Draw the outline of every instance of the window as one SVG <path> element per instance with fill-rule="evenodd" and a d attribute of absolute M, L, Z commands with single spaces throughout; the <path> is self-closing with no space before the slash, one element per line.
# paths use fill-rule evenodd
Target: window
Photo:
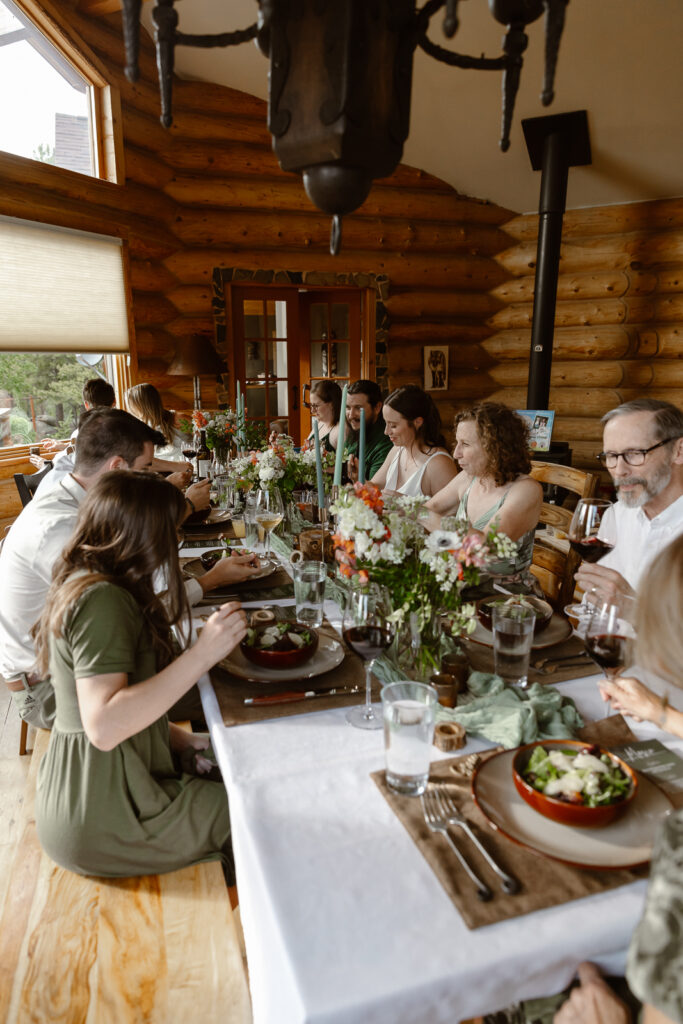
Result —
<path fill-rule="evenodd" d="M 94 108 L 94 87 L 49 40 L 13 0 L 0 0 L 0 149 L 18 155 L 89 175 L 98 175 L 92 112 Z"/>
<path fill-rule="evenodd" d="M 82 387 L 87 380 L 97 377 L 108 377 L 110 369 L 105 356 L 46 353 L 23 353 L 0 352 L 0 448 L 35 443 L 46 437 L 61 439 L 68 438 L 76 427 L 79 416 L 83 410 Z"/>

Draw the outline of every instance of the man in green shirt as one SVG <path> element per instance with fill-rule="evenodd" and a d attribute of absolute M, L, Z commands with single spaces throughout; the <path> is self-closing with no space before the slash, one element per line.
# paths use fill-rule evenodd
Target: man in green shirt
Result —
<path fill-rule="evenodd" d="M 392 447 L 392 443 L 385 433 L 385 424 L 382 412 L 383 401 L 381 391 L 377 383 L 373 381 L 361 379 L 351 384 L 348 389 L 346 410 L 347 430 L 344 452 L 347 462 L 350 480 L 354 481 L 358 479 L 358 452 L 361 409 L 365 409 L 365 478 L 368 482 L 380 469 Z"/>

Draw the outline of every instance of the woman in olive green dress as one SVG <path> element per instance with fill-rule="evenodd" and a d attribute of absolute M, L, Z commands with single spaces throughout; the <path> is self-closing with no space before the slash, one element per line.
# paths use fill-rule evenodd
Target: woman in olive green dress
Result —
<path fill-rule="evenodd" d="M 198 753 L 208 745 L 207 738 L 184 732 L 168 722 L 166 711 L 207 671 L 237 645 L 246 632 L 245 617 L 237 604 L 225 604 L 210 617 L 197 642 L 178 657 L 173 650 L 171 628 L 188 614 L 177 555 L 177 527 L 184 515 L 184 500 L 177 488 L 149 474 L 118 470 L 102 476 L 85 497 L 74 534 L 59 563 L 37 633 L 39 660 L 49 669 L 56 696 L 57 712 L 48 750 L 40 766 L 36 802 L 37 831 L 45 851 L 59 864 L 78 873 L 117 877 L 165 872 L 203 861 L 222 859 L 228 879 L 233 869 L 227 796 L 222 783 L 200 778 L 212 764 Z M 155 593 L 153 583 L 163 573 L 169 589 L 162 595 Z M 187 774 L 178 768 L 187 758 L 201 775 Z"/>

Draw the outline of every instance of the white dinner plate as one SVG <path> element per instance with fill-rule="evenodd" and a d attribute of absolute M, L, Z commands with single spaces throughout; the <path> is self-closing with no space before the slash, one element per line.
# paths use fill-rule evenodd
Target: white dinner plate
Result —
<path fill-rule="evenodd" d="M 338 666 L 344 658 L 344 651 L 341 642 L 326 633 L 319 633 L 319 645 L 311 659 L 302 665 L 287 669 L 275 670 L 262 668 L 247 660 L 238 646 L 229 656 L 218 664 L 235 676 L 254 682 L 265 683 L 277 683 L 314 678 L 327 672 Z"/>
<path fill-rule="evenodd" d="M 568 620 L 555 612 L 546 628 L 536 635 L 532 644 L 532 649 L 543 649 L 563 642 L 572 635 L 572 627 Z M 487 629 L 477 620 L 476 627 L 473 633 L 465 636 L 464 638 L 480 645 L 493 648 L 493 632 Z"/>
<path fill-rule="evenodd" d="M 259 571 L 250 575 L 247 580 L 241 582 L 250 582 L 268 577 L 274 573 L 279 567 L 279 562 L 275 559 L 266 559 L 259 556 L 261 564 Z M 203 565 L 200 558 L 195 558 L 187 562 L 183 567 L 183 571 L 186 575 L 196 578 L 204 575 L 207 570 Z M 222 589 L 231 588 L 239 585 L 239 583 L 220 584 Z"/>
<path fill-rule="evenodd" d="M 512 763 L 516 750 L 510 750 L 493 756 L 481 764 L 471 782 L 474 800 L 493 828 L 515 842 L 545 856 L 581 868 L 598 870 L 634 868 L 650 862 L 655 835 L 663 819 L 672 809 L 671 801 L 656 785 L 638 772 L 638 793 L 622 817 L 604 827 L 594 828 L 581 828 L 561 824 L 543 816 L 528 805 L 517 792 L 512 778 Z"/>

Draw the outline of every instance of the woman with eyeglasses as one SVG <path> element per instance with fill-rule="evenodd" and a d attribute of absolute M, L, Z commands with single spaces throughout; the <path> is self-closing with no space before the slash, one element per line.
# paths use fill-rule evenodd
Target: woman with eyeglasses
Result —
<path fill-rule="evenodd" d="M 443 488 L 457 474 L 456 466 L 446 447 L 446 443 L 441 431 L 441 418 L 431 397 L 417 385 L 405 385 L 394 390 L 385 400 L 382 412 L 385 423 L 385 432 L 394 445 L 382 466 L 371 481 L 388 494 L 398 494 L 429 497 Z"/>
<path fill-rule="evenodd" d="M 336 451 L 339 435 L 339 426 L 342 392 L 339 384 L 332 380 L 322 379 L 314 382 L 311 387 L 310 394 L 309 408 L 313 417 L 318 421 L 318 428 L 322 451 Z M 312 429 L 306 440 L 312 440 L 313 436 Z"/>

